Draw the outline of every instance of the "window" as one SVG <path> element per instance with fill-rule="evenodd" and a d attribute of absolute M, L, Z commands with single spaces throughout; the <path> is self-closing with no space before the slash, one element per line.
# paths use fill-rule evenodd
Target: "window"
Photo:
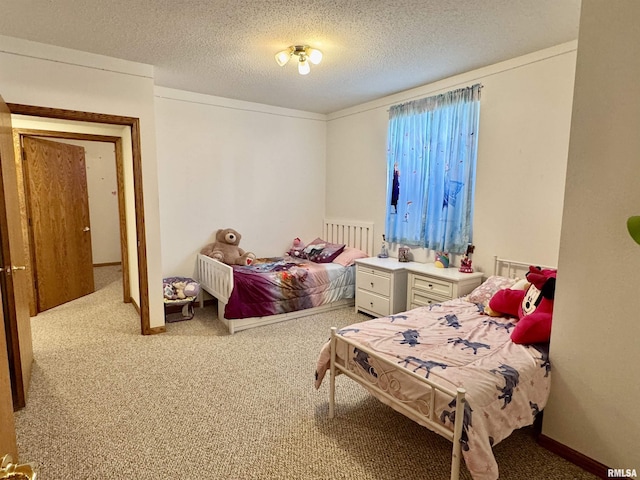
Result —
<path fill-rule="evenodd" d="M 477 85 L 391 107 L 388 134 L 388 202 L 385 233 L 387 241 L 454 253 L 465 253 L 468 244 L 472 242 L 473 209 L 475 184 L 481 85 Z"/>

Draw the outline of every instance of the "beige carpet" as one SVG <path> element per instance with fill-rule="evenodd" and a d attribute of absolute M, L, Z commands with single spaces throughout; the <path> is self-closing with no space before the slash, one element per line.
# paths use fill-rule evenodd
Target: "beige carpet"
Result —
<path fill-rule="evenodd" d="M 214 307 L 197 310 L 195 319 L 167 325 L 168 333 L 152 336 L 139 335 L 139 320 L 133 307 L 121 303 L 121 285 L 116 276 L 103 282 L 98 292 L 32 318 L 35 364 L 26 408 L 15 414 L 21 462 L 33 462 L 40 480 L 89 479 L 308 479 L 407 480 L 448 478 L 451 444 L 377 401 L 347 378 L 337 378 L 337 418 L 327 419 L 328 382 L 317 392 L 312 385 L 317 354 L 332 325 L 340 327 L 363 319 L 350 308 L 246 331 L 230 336 L 216 320 Z M 528 428 L 515 433 L 494 448 L 503 479 L 591 479 L 596 478 L 536 445 Z M 465 468 L 461 478 L 471 478 Z"/>

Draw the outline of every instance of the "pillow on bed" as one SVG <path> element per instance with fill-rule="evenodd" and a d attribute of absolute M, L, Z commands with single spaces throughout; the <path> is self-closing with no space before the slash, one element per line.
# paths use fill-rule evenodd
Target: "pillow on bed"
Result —
<path fill-rule="evenodd" d="M 489 301 L 497 291 L 502 289 L 511 288 L 516 282 L 518 280 L 500 276 L 494 275 L 487 278 L 487 280 L 473 290 L 467 297 L 467 301 L 474 303 L 481 304 L 486 307 L 489 303 Z"/>
<path fill-rule="evenodd" d="M 356 259 L 365 258 L 369 256 L 363 251 L 353 247 L 345 246 L 344 250 L 332 261 L 345 267 L 348 267 L 354 264 Z"/>
<path fill-rule="evenodd" d="M 335 244 L 327 242 L 319 238 L 317 238 L 304 248 L 302 255 L 302 257 L 307 259 L 316 263 L 330 263 L 345 249 L 345 244 Z"/>

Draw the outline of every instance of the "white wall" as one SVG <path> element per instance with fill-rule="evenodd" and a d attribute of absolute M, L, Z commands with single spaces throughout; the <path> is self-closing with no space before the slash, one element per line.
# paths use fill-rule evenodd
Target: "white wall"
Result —
<path fill-rule="evenodd" d="M 99 113 L 136 117 L 140 119 L 140 128 L 147 251 L 149 287 L 150 327 L 164 326 L 159 218 L 153 83 L 153 68 L 149 66 L 57 47 L 0 36 L 0 93 L 6 102 Z M 126 172 L 125 182 L 130 181 L 130 173 Z"/>
<path fill-rule="evenodd" d="M 380 239 L 384 229 L 386 206 L 386 146 L 388 110 L 391 105 L 437 94 L 479 82 L 484 86 L 482 91 L 474 230 L 474 267 L 485 272 L 492 272 L 494 255 L 541 264 L 557 265 L 574 78 L 576 41 L 434 83 L 329 115 L 327 133 L 327 214 L 375 222 L 375 236 Z M 414 251 L 416 261 L 426 261 L 433 258 L 432 252 Z"/>
<path fill-rule="evenodd" d="M 81 142 L 85 148 L 86 165 L 91 227 L 93 259 L 94 264 L 121 263 L 120 231 L 117 186 L 115 147 L 114 143 L 94 142 Z"/>
<path fill-rule="evenodd" d="M 234 228 L 243 235 L 239 246 L 260 256 L 281 256 L 297 235 L 307 243 L 320 235 L 325 207 L 325 158 L 326 116 L 156 87 L 156 119 L 158 150 L 158 171 L 162 233 L 163 269 L 164 276 L 193 275 L 196 255 L 202 247 L 214 240 L 213 235 L 218 228 Z"/>
<path fill-rule="evenodd" d="M 582 4 L 575 84 L 575 91 L 560 250 L 560 259 L 551 346 L 552 374 L 551 397 L 544 416 L 543 434 L 612 468 L 640 468 L 640 412 L 637 405 L 640 394 L 640 326 L 637 301 L 640 290 L 640 246 L 634 243 L 626 231 L 626 218 L 640 214 L 640 53 L 640 3 L 634 0 L 617 1 L 613 9 L 607 2 L 583 0 Z"/>

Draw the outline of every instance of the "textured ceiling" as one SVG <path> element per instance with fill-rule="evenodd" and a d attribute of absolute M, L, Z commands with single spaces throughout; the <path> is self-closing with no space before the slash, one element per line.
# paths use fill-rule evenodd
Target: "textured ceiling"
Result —
<path fill-rule="evenodd" d="M 305 2 L 289 0 L 2 0 L 0 8 L 0 34 L 154 65 L 155 85 L 319 113 L 328 113 L 504 60 L 576 39 L 578 34 L 580 0 L 394 0 L 312 0 Z M 293 61 L 284 67 L 276 65 L 273 54 L 292 44 L 308 44 L 324 51 L 323 61 L 306 76 L 299 75 Z"/>

